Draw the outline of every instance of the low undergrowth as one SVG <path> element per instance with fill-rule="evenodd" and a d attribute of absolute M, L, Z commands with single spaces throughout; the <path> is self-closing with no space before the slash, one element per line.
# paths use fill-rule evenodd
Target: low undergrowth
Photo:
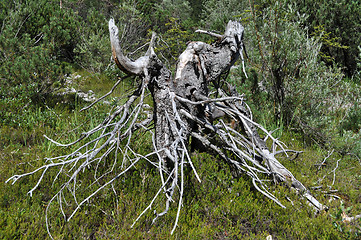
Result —
<path fill-rule="evenodd" d="M 230 167 L 218 159 L 217 156 L 204 153 L 193 153 L 192 158 L 202 182 L 196 180 L 188 169 L 183 206 L 177 228 L 172 236 L 170 234 L 177 211 L 177 203 L 172 204 L 170 211 L 152 224 L 154 210 L 160 211 L 164 209 L 160 199 L 154 205 L 152 211 L 148 211 L 132 229 L 131 226 L 136 218 L 148 205 L 157 191 L 160 184 L 159 174 L 145 162 L 139 167 L 135 168 L 109 188 L 104 189 L 96 195 L 68 222 L 63 218 L 56 205 L 52 206 L 49 218 L 52 236 L 56 239 L 265 239 L 269 234 L 275 239 L 359 239 L 361 234 L 360 221 L 344 222 L 344 216 L 354 216 L 361 213 L 361 197 L 359 184 L 361 180 L 361 164 L 357 158 L 313 145 L 301 134 L 282 127 L 274 134 L 291 149 L 303 151 L 297 158 L 279 157 L 282 162 L 321 202 L 329 207 L 328 211 L 324 211 L 316 215 L 311 207 L 294 192 L 286 186 L 276 186 L 272 190 L 287 208 L 283 209 L 256 191 L 247 176 L 233 176 Z M 44 100 L 43 104 L 25 106 L 27 111 L 15 112 L 16 116 L 8 117 L 15 124 L 1 123 L 0 134 L 0 239 L 47 239 L 48 235 L 45 225 L 45 211 L 47 204 L 62 182 L 58 181 L 53 184 L 56 172 L 49 172 L 39 188 L 31 197 L 26 194 L 35 185 L 40 173 L 21 180 L 12 185 L 4 182 L 12 175 L 31 171 L 45 162 L 44 158 L 67 153 L 70 149 L 56 147 L 44 138 L 43 134 L 63 142 L 70 142 L 78 137 L 81 132 L 99 123 L 105 116 L 112 104 L 99 103 L 87 111 L 78 111 L 87 104 L 76 98 L 71 101 L 55 101 L 59 104 Z M 111 85 L 111 81 L 105 77 L 94 76 L 83 73 L 75 84 L 83 91 L 93 90 L 98 97 L 106 93 L 110 88 L 101 86 L 101 82 L 106 86 Z M 145 135 L 141 135 L 137 143 L 139 150 L 146 152 L 152 148 L 150 139 Z M 117 102 L 117 96 L 127 91 L 133 84 L 125 81 L 118 92 L 109 97 Z M 84 184 L 94 176 L 94 169 L 89 169 L 80 175 Z M 278 126 L 265 118 L 261 120 L 274 130 Z M 82 190 L 84 194 L 89 194 L 92 188 Z M 93 84 L 100 87 L 92 88 Z"/>

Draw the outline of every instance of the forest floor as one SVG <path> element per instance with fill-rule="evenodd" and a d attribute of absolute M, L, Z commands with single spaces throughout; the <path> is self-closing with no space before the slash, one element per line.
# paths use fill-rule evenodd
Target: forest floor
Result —
<path fill-rule="evenodd" d="M 144 168 L 136 168 L 114 184 L 114 189 L 105 189 L 99 193 L 68 222 L 54 209 L 54 213 L 49 217 L 52 236 L 56 239 L 265 239 L 270 235 L 275 239 L 361 239 L 360 219 L 348 222 L 348 218 L 361 214 L 361 163 L 358 159 L 308 142 L 302 134 L 285 129 L 280 129 L 273 134 L 291 149 L 304 152 L 293 161 L 281 156 L 280 161 L 302 182 L 321 203 L 328 206 L 328 210 L 316 214 L 307 202 L 286 186 L 275 186 L 271 190 L 287 208 L 282 208 L 255 190 L 248 176 L 233 177 L 230 168 L 215 156 L 203 153 L 193 153 L 192 159 L 203 183 L 199 183 L 190 173 L 186 181 L 184 201 L 177 229 L 170 236 L 177 210 L 176 203 L 172 205 L 169 213 L 152 224 L 153 211 L 149 211 L 133 228 L 130 227 L 139 214 L 145 209 L 157 191 L 158 173 L 144 164 Z M 27 193 L 36 183 L 40 173 L 21 179 L 13 185 L 4 182 L 13 175 L 31 171 L 45 162 L 43 158 L 68 153 L 70 149 L 57 147 L 44 138 L 43 134 L 64 142 L 71 142 L 83 131 L 100 122 L 106 115 L 108 110 L 120 100 L 116 97 L 125 93 L 133 85 L 125 81 L 106 103 L 99 103 L 87 111 L 79 112 L 80 109 L 88 104 L 74 95 L 64 95 L 45 100 L 43 104 L 33 107 L 28 106 L 22 109 L 18 124 L 2 125 L 0 131 L 0 239 L 44 239 L 49 238 L 45 224 L 45 212 L 47 204 L 61 183 L 53 182 L 56 172 L 49 172 L 31 198 Z M 96 97 L 100 97 L 111 88 L 113 81 L 106 78 L 81 72 L 79 77 L 71 83 L 75 89 L 85 92 L 93 91 Z M 153 148 L 150 139 L 140 137 L 137 143 L 143 151 Z M 84 179 L 95 173 L 92 168 L 82 174 Z M 165 206 L 155 206 L 161 208 Z"/>

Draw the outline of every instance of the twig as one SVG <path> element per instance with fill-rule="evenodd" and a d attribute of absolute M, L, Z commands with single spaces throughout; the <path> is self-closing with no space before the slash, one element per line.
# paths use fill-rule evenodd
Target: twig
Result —
<path fill-rule="evenodd" d="M 341 159 L 339 159 L 338 161 L 337 159 L 336 167 L 329 173 L 333 172 L 333 176 L 334 174 L 333 179 L 331 186 L 333 186 L 335 182 L 336 175 L 336 171 L 339 165 L 339 161 L 341 161 Z"/>
<path fill-rule="evenodd" d="M 79 112 L 81 112 L 90 108 L 94 105 L 108 96 L 113 93 L 113 92 L 120 82 L 130 76 L 128 75 L 122 79 L 120 79 L 115 83 L 110 91 L 95 101 L 89 105 L 81 109 Z"/>
<path fill-rule="evenodd" d="M 320 170 L 321 166 L 323 166 L 328 158 L 333 154 L 334 150 L 333 148 L 332 151 L 326 156 L 322 162 L 323 163 L 317 164 L 319 165 L 318 170 Z"/>
<path fill-rule="evenodd" d="M 204 30 L 199 30 L 201 29 L 194 31 L 197 33 L 207 34 L 209 35 L 220 39 L 224 37 L 223 35 L 219 34 Z"/>

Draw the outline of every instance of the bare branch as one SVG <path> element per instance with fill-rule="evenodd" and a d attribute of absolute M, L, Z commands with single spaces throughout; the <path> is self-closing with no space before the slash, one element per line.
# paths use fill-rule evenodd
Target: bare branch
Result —
<path fill-rule="evenodd" d="M 219 39 L 223 38 L 223 35 L 215 33 L 209 31 L 203 30 L 201 30 L 199 29 L 194 32 L 199 33 L 200 33 L 209 35 L 215 37 Z"/>
<path fill-rule="evenodd" d="M 88 106 L 81 109 L 79 112 L 81 112 L 90 108 L 94 105 L 108 96 L 113 93 L 113 92 L 120 82 L 128 77 L 129 77 L 129 75 L 127 76 L 122 79 L 120 79 L 115 83 L 110 91 L 95 101 Z"/>
<path fill-rule="evenodd" d="M 332 149 L 332 151 L 326 156 L 322 162 L 323 163 L 317 164 L 319 165 L 318 169 L 320 170 L 321 167 L 325 165 L 326 160 L 334 153 L 334 149 Z"/>
<path fill-rule="evenodd" d="M 153 45 L 155 34 L 152 35 L 152 40 L 148 50 L 145 56 L 140 57 L 136 60 L 134 61 L 130 60 L 127 56 L 124 55 L 122 49 L 120 45 L 119 36 L 118 38 L 119 31 L 118 27 L 114 24 L 114 19 L 110 19 L 109 24 L 110 39 L 111 43 L 113 58 L 119 68 L 125 72 L 130 74 L 139 75 L 144 74 L 144 69 L 148 66 L 150 59 L 150 55 L 154 54 Z"/>

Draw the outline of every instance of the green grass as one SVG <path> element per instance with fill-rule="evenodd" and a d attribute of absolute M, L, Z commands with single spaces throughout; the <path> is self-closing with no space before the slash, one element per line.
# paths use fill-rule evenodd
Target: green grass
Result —
<path fill-rule="evenodd" d="M 63 219 L 56 202 L 51 208 L 50 220 L 51 232 L 55 239 L 264 239 L 270 234 L 276 239 L 360 239 L 360 220 L 350 223 L 342 223 L 341 213 L 345 211 L 350 217 L 361 213 L 361 195 L 360 191 L 361 173 L 361 163 L 350 155 L 341 155 L 335 152 L 327 160 L 324 166 L 319 169 L 318 164 L 328 155 L 328 151 L 317 146 L 307 144 L 303 136 L 283 128 L 276 135 L 292 149 L 305 151 L 296 159 L 291 161 L 280 155 L 280 161 L 303 183 L 309 188 L 314 196 L 329 207 L 329 210 L 316 215 L 311 207 L 295 193 L 284 186 L 274 186 L 271 190 L 287 208 L 283 209 L 255 190 L 247 176 L 233 177 L 229 167 L 215 156 L 203 153 L 194 153 L 191 157 L 203 183 L 196 181 L 191 169 L 187 169 L 184 201 L 178 225 L 173 235 L 170 235 L 177 212 L 177 202 L 173 203 L 169 212 L 152 224 L 154 210 L 161 211 L 165 208 L 163 197 L 156 201 L 152 210 L 147 212 L 133 228 L 130 227 L 139 214 L 148 206 L 160 184 L 158 172 L 144 161 L 113 185 L 116 193 L 111 189 L 105 189 L 93 197 L 68 223 Z M 56 171 L 51 171 L 46 175 L 42 184 L 32 197 L 26 194 L 35 185 L 39 174 L 21 179 L 13 185 L 3 183 L 12 175 L 31 171 L 45 162 L 43 158 L 68 153 L 71 149 L 56 147 L 42 137 L 43 133 L 59 141 L 71 142 L 83 131 L 97 124 L 105 117 L 109 106 L 100 104 L 86 112 L 77 111 L 86 104 L 74 101 L 70 108 L 68 102 L 48 106 L 29 106 L 24 114 L 20 125 L 0 125 L 0 239 L 48 239 L 45 224 L 45 211 L 47 204 L 61 183 L 57 182 L 52 186 Z M 91 88 L 98 97 L 106 93 L 114 81 L 101 77 L 92 77 L 82 74 L 83 78 L 76 83 L 84 92 Z M 140 151 L 148 152 L 152 147 L 148 136 L 142 135 L 137 143 Z M 92 178 L 95 169 L 90 169 L 81 174 L 84 184 Z M 113 94 L 114 98 L 123 93 L 133 83 L 126 82 Z M 92 189 L 84 190 L 81 194 L 87 195 Z M 338 160 L 338 165 L 335 178 L 333 172 Z M 67 212 L 75 206 L 69 206 Z M 317 186 L 322 188 L 311 189 Z M 338 199 L 332 198 L 334 194 Z"/>

